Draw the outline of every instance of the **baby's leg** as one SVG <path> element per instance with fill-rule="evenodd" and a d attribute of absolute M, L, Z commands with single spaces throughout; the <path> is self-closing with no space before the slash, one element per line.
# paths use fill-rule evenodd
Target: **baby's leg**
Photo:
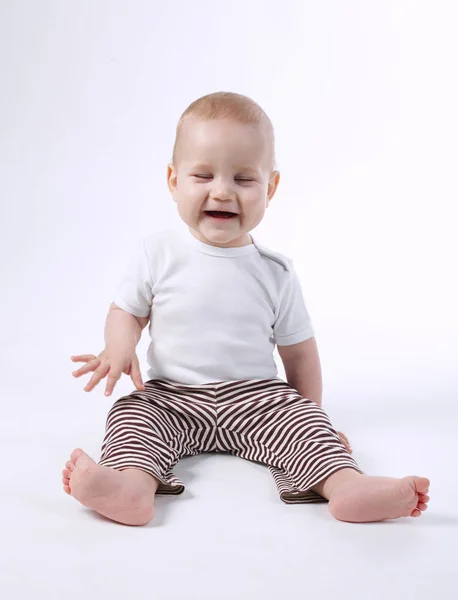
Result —
<path fill-rule="evenodd" d="M 341 469 L 313 487 L 313 490 L 329 500 L 329 509 L 332 515 L 338 520 L 352 522 L 371 522 L 410 516 L 417 517 L 427 508 L 429 484 L 429 480 L 423 477 L 410 476 L 399 479 L 395 478 L 381 477 L 363 475 L 352 469 Z"/>
<path fill-rule="evenodd" d="M 173 468 L 180 458 L 186 454 L 188 444 L 193 444 L 188 435 L 188 431 L 203 431 L 210 426 L 200 415 L 207 415 L 208 410 L 196 410 L 192 414 L 180 388 L 169 383 L 157 380 L 146 383 L 146 391 L 133 393 L 117 400 L 108 413 L 100 461 L 98 465 L 80 449 L 74 451 L 63 472 L 64 490 L 86 506 L 115 521 L 130 525 L 144 525 L 152 519 L 155 493 L 178 494 L 184 492 L 184 485 L 173 475 Z M 212 403 L 214 397 L 208 393 Z"/>
<path fill-rule="evenodd" d="M 130 468 L 121 471 L 98 465 L 81 449 L 77 449 L 72 454 L 63 472 L 63 482 L 65 491 L 87 507 L 114 521 L 128 525 L 145 525 L 153 519 L 153 505 L 158 482 L 155 478 L 142 470 Z"/>

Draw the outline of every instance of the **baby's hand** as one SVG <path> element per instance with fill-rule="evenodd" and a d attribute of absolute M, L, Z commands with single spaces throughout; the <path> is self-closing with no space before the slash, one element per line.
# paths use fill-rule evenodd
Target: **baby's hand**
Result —
<path fill-rule="evenodd" d="M 105 393 L 106 396 L 110 396 L 117 382 L 120 379 L 122 372 L 130 376 L 137 390 L 141 391 L 145 390 L 140 370 L 138 358 L 134 351 L 132 356 L 127 357 L 115 352 L 111 352 L 106 349 L 100 353 L 98 357 L 94 355 L 87 355 L 71 356 L 72 362 L 83 362 L 87 364 L 72 373 L 74 377 L 79 377 L 90 372 L 95 372 L 83 390 L 88 392 L 92 390 L 100 381 L 108 375 Z"/>
<path fill-rule="evenodd" d="M 350 454 L 352 454 L 352 450 L 350 444 L 350 443 L 346 435 L 341 432 L 337 432 L 339 436 L 340 440 Z"/>

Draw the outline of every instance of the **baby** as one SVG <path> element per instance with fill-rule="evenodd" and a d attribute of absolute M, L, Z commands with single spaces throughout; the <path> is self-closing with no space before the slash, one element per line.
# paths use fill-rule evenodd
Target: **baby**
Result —
<path fill-rule="evenodd" d="M 90 391 L 106 376 L 106 395 L 110 396 L 122 372 L 130 376 L 137 390 L 115 402 L 108 415 L 100 462 L 96 464 L 82 449 L 74 450 L 63 471 L 63 489 L 84 505 L 114 521 L 130 525 L 144 525 L 152 520 L 155 494 L 180 494 L 185 486 L 172 472 L 181 457 L 207 452 L 225 452 L 269 466 L 281 499 L 287 503 L 329 502 L 329 512 L 337 519 L 350 522 L 370 522 L 407 516 L 418 517 L 427 508 L 429 481 L 423 477 L 386 478 L 364 475 L 353 458 L 347 437 L 335 430 L 321 406 L 322 387 L 320 362 L 312 325 L 291 260 L 258 244 L 249 233 L 260 223 L 280 181 L 275 167 L 273 126 L 264 111 L 251 99 L 234 93 L 214 93 L 192 102 L 179 121 L 172 162 L 168 167 L 168 185 L 185 227 L 182 233 L 166 231 L 144 238 L 115 294 L 105 323 L 105 349 L 98 355 L 73 356 L 72 361 L 86 363 L 72 374 L 76 377 L 93 373 L 84 391 Z M 135 348 L 147 324 L 152 341 L 148 350 L 148 381 L 143 383 Z M 273 353 L 276 345 L 288 380 L 278 378 Z"/>

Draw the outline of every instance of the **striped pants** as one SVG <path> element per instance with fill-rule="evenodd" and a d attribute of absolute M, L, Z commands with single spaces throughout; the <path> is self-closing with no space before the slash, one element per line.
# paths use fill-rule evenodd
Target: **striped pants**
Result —
<path fill-rule="evenodd" d="M 183 385 L 160 380 L 152 380 L 145 383 L 146 391 L 137 391 L 116 401 L 108 415 L 100 464 L 115 469 L 137 468 L 150 474 L 159 480 L 158 494 L 180 494 L 186 487 L 173 473 L 173 468 L 181 458 L 205 452 L 224 452 L 267 465 L 274 479 L 281 499 L 286 503 L 306 503 L 323 501 L 322 497 L 310 489 L 339 469 L 350 468 L 362 472 L 340 441 L 325 412 L 312 401 L 304 398 L 291 386 L 279 378 L 274 379 L 234 381 L 199 385 Z"/>

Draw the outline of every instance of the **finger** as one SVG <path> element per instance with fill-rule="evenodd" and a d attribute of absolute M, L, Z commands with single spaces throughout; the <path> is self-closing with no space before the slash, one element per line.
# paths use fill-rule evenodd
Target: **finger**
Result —
<path fill-rule="evenodd" d="M 100 359 L 95 359 L 72 373 L 72 375 L 76 378 L 88 373 L 91 372 L 95 371 L 100 364 L 101 363 Z"/>
<path fill-rule="evenodd" d="M 339 439 L 342 444 L 346 447 L 350 447 L 349 441 L 342 435 L 344 434 L 339 434 Z"/>
<path fill-rule="evenodd" d="M 348 438 L 345 437 L 343 441 L 344 444 L 347 449 L 351 454 L 352 450 L 349 440 L 348 439 Z"/>
<path fill-rule="evenodd" d="M 347 439 L 343 439 L 345 438 L 344 434 L 340 434 L 339 432 L 339 437 L 341 442 L 344 446 L 347 451 L 351 454 L 353 452 L 351 447 L 350 444 Z"/>
<path fill-rule="evenodd" d="M 118 380 L 120 379 L 122 371 L 118 369 L 115 369 L 111 368 L 109 373 L 108 375 L 105 393 L 105 396 L 110 396 Z"/>
<path fill-rule="evenodd" d="M 352 450 L 350 445 L 348 443 L 344 443 L 344 445 L 347 451 L 351 453 Z"/>
<path fill-rule="evenodd" d="M 106 376 L 110 369 L 110 365 L 108 363 L 104 363 L 97 368 L 87 385 L 85 386 L 84 391 L 88 392 L 92 390 L 100 381 L 100 380 Z"/>
<path fill-rule="evenodd" d="M 73 362 L 88 362 L 92 360 L 96 359 L 96 356 L 91 354 L 88 354 L 84 355 L 75 355 L 71 356 L 72 363 Z"/>
<path fill-rule="evenodd" d="M 142 391 L 146 390 L 145 389 L 145 388 L 142 378 L 139 365 L 138 358 L 135 358 L 132 364 L 131 371 L 130 373 L 131 379 L 135 386 L 137 390 Z"/>

